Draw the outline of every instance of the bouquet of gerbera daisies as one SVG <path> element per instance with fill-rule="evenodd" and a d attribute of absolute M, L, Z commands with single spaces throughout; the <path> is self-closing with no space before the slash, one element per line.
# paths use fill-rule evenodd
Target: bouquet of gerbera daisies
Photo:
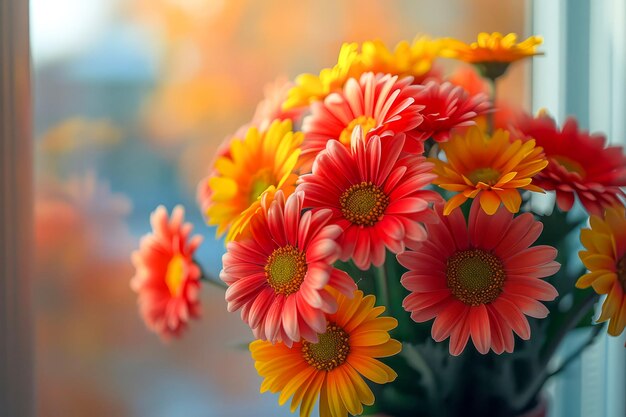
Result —
<path fill-rule="evenodd" d="M 272 86 L 251 121 L 223 144 L 198 190 L 198 199 L 207 220 L 227 242 L 220 279 L 204 276 L 193 254 L 202 239 L 192 236 L 181 207 L 170 215 L 160 206 L 151 217 L 153 233 L 145 237 L 132 257 L 137 270 L 131 287 L 138 292 L 141 313 L 148 326 L 163 337 L 177 336 L 199 312 L 198 293 L 203 282 L 223 284 L 228 311 L 238 311 L 256 339 L 249 346 L 258 373 L 264 378 L 260 390 L 279 394 L 279 402 L 308 417 L 317 403 L 321 417 L 379 413 L 397 416 L 509 416 L 546 414 L 540 392 L 546 380 L 560 371 L 603 330 L 598 324 L 589 333 L 589 339 L 553 369 L 550 361 L 566 334 L 575 327 L 590 326 L 599 294 L 606 294 L 597 323 L 608 321 L 608 334 L 619 335 L 626 327 L 626 217 L 622 187 L 626 185 L 626 158 L 620 148 L 606 146 L 606 138 L 579 130 L 576 121 L 570 118 L 560 129 L 545 111 L 533 117 L 506 104 L 492 103 L 498 80 L 514 61 L 536 55 L 541 39 L 533 36 L 518 44 L 515 35 L 481 34 L 475 43 L 422 37 L 389 49 L 379 41 L 343 45 L 336 66 Z M 442 57 L 473 63 L 446 77 L 435 61 Z M 585 248 L 576 256 L 577 237 Z M 555 194 L 557 208 L 545 203 Z"/>

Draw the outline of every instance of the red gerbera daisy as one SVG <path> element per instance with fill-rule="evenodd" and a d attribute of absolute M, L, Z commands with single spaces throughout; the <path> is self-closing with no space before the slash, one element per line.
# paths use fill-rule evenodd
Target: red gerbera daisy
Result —
<path fill-rule="evenodd" d="M 252 218 L 250 226 L 250 237 L 237 242 L 229 242 L 223 260 L 223 269 L 219 277 L 230 286 L 226 292 L 229 312 L 241 309 L 242 319 L 250 326 L 257 338 L 274 342 L 282 341 L 289 346 L 303 338 L 311 342 L 317 342 L 317 334 L 325 332 L 327 326 L 325 315 L 334 313 L 337 309 L 337 301 L 328 291 L 329 287 L 340 291 L 351 297 L 356 287 L 353 280 L 344 272 L 331 266 L 339 256 L 339 246 L 335 241 L 342 228 L 328 223 L 332 214 L 330 210 L 308 211 L 302 214 L 304 194 L 300 192 L 292 195 L 285 201 L 283 191 L 277 191 L 271 204 L 267 198 L 262 199 L 260 211 Z"/>
<path fill-rule="evenodd" d="M 450 337 L 449 351 L 453 355 L 458 355 L 464 350 L 470 335 L 477 350 L 484 355 L 490 349 L 499 354 L 504 351 L 512 352 L 514 347 L 513 331 L 525 340 L 530 338 L 529 324 L 525 316 L 545 318 L 549 311 L 540 301 L 551 301 L 558 295 L 553 286 L 541 279 L 557 272 L 560 266 L 555 260 L 557 251 L 549 246 L 530 246 L 541 234 L 543 226 L 528 213 L 515 217 L 502 206 L 493 216 L 487 215 L 476 201 L 472 204 L 468 226 L 460 209 L 444 217 L 442 204 L 436 207 L 439 223 L 427 224 L 428 238 L 412 251 L 398 255 L 399 262 L 409 270 L 401 279 L 402 284 L 412 293 L 404 299 L 403 305 L 415 322 L 424 322 L 435 318 L 432 328 L 432 338 L 439 342 Z"/>
<path fill-rule="evenodd" d="M 351 150 L 335 140 L 328 141 L 326 148 L 316 159 L 312 174 L 302 175 L 298 189 L 305 191 L 305 207 L 312 207 L 314 212 L 329 209 L 333 210 L 330 222 L 339 225 L 345 231 L 337 238 L 341 248 L 341 259 L 345 261 L 351 258 L 358 267 L 365 270 L 372 264 L 379 266 L 385 262 L 385 247 L 394 253 L 402 252 L 406 244 L 410 245 L 425 238 L 424 228 L 419 224 L 432 218 L 429 203 L 441 199 L 437 193 L 422 189 L 437 176 L 431 173 L 433 165 L 420 156 L 414 155 L 400 156 L 405 141 L 404 134 L 397 135 L 391 140 L 382 142 L 379 136 L 371 136 L 366 144 L 358 127 L 353 136 Z"/>
<path fill-rule="evenodd" d="M 419 91 L 415 97 L 415 103 L 424 107 L 422 113 L 424 120 L 416 129 L 419 139 L 425 140 L 432 136 L 438 142 L 447 141 L 453 128 L 475 125 L 475 118 L 489 110 L 491 105 L 486 94 L 480 93 L 471 96 L 461 87 L 445 82 L 441 84 L 431 81 L 419 87 Z"/>
<path fill-rule="evenodd" d="M 335 139 L 349 148 L 352 132 L 356 126 L 360 126 L 366 136 L 368 133 L 381 135 L 385 132 L 406 133 L 409 139 L 413 138 L 411 131 L 422 122 L 420 111 L 423 107 L 415 105 L 413 96 L 417 93 L 419 87 L 411 84 L 414 78 L 408 77 L 398 80 L 397 76 L 375 74 L 370 72 L 362 75 L 359 80 L 352 78 L 347 80 L 342 92 L 329 94 L 323 102 L 314 102 L 311 106 L 312 114 L 304 119 L 303 126 L 305 137 L 303 144 L 302 159 L 306 161 L 305 165 L 310 168 L 317 154 L 324 150 L 329 139 Z M 424 149 L 419 141 L 408 140 L 406 151 L 421 153 Z"/>
<path fill-rule="evenodd" d="M 193 255 L 203 238 L 197 235 L 190 239 L 192 225 L 184 222 L 184 209 L 180 206 L 175 207 L 169 220 L 167 210 L 160 205 L 152 214 L 150 220 L 154 232 L 142 238 L 139 250 L 132 253 L 132 261 L 137 271 L 131 281 L 131 287 L 139 296 L 138 300 L 141 314 L 147 326 L 165 339 L 180 335 L 190 318 L 199 318 L 200 309 L 198 293 L 200 286 L 201 271 L 193 260 Z"/>
<path fill-rule="evenodd" d="M 621 204 L 620 199 L 626 196 L 620 187 L 626 186 L 626 158 L 621 147 L 606 147 L 606 138 L 598 133 L 592 135 L 585 131 L 579 130 L 576 120 L 572 118 L 568 119 L 560 131 L 554 120 L 543 112 L 534 118 L 528 116 L 522 117 L 516 126 L 521 135 L 535 139 L 537 145 L 542 147 L 549 162 L 548 166 L 533 179 L 533 183 L 546 190 L 555 190 L 559 208 L 564 211 L 571 210 L 576 194 L 588 213 L 600 216 L 604 213 L 602 209 Z"/>

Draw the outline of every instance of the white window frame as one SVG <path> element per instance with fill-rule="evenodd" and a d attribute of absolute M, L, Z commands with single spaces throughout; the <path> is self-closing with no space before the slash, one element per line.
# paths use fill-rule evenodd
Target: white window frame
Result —
<path fill-rule="evenodd" d="M 612 144 L 626 145 L 626 2 L 622 0 L 535 0 L 531 2 L 532 32 L 545 36 L 544 56 L 534 60 L 532 70 L 532 107 L 533 113 L 545 106 L 560 124 L 569 116 L 575 116 L 582 127 L 593 132 L 604 132 Z M 604 335 L 584 352 L 563 374 L 549 383 L 549 391 L 553 393 L 550 417 L 611 417 L 626 416 L 626 355 L 624 348 L 626 333 L 617 338 Z M 569 339 L 572 344 L 584 339 L 584 335 L 573 333 Z"/>

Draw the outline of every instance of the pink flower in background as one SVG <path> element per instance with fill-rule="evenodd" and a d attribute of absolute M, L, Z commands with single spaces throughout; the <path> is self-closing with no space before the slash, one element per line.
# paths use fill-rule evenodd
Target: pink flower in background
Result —
<path fill-rule="evenodd" d="M 489 110 L 491 106 L 486 95 L 482 93 L 470 95 L 462 88 L 447 82 L 441 84 L 431 81 L 420 87 L 419 91 L 415 96 L 415 104 L 423 106 L 422 114 L 425 120 L 415 129 L 419 132 L 419 139 L 425 140 L 432 136 L 437 142 L 447 141 L 453 128 L 475 125 L 474 119 Z"/>
<path fill-rule="evenodd" d="M 487 95 L 489 95 L 491 91 L 491 87 L 488 80 L 480 76 L 477 70 L 473 66 L 466 64 L 461 64 L 457 69 L 446 78 L 447 81 L 454 85 L 459 86 L 465 90 L 470 95 L 476 95 L 481 93 Z"/>
<path fill-rule="evenodd" d="M 82 176 L 73 177 L 63 182 L 49 178 L 39 184 L 36 191 L 35 210 L 35 240 L 37 247 L 37 256 L 40 262 L 54 262 L 63 261 L 66 265 L 80 268 L 89 267 L 90 262 L 106 259 L 126 259 L 133 245 L 133 239 L 126 224 L 126 219 L 132 208 L 131 202 L 125 195 L 112 192 L 108 183 L 98 179 L 92 171 Z"/>
<path fill-rule="evenodd" d="M 423 121 L 420 112 L 423 107 L 414 104 L 418 86 L 412 85 L 413 77 L 408 77 L 398 80 L 398 76 L 384 75 L 376 75 L 370 72 L 362 75 L 359 80 L 352 78 L 347 80 L 342 92 L 329 94 L 323 102 L 314 102 L 311 106 L 312 114 L 304 119 L 302 129 L 305 133 L 302 155 L 307 167 L 311 166 L 317 154 L 325 149 L 327 142 L 331 139 L 337 140 L 346 147 L 349 147 L 353 130 L 359 125 L 365 136 L 372 134 L 383 135 L 391 131 L 391 135 L 406 132 L 407 138 L 405 145 L 407 151 L 421 153 L 423 148 L 420 142 L 414 141 L 412 131 Z"/>
<path fill-rule="evenodd" d="M 260 131 L 264 131 L 268 129 L 271 123 L 276 119 L 281 120 L 289 119 L 293 121 L 295 127 L 299 126 L 303 114 L 308 108 L 302 107 L 283 110 L 283 104 L 287 99 L 289 91 L 295 84 L 285 78 L 278 78 L 273 82 L 265 85 L 264 90 L 264 99 L 257 105 L 256 110 L 253 116 L 251 124 L 258 127 Z"/>
<path fill-rule="evenodd" d="M 139 249 L 133 252 L 132 261 L 137 271 L 131 281 L 131 288 L 137 293 L 140 312 L 148 328 L 167 340 L 172 336 L 179 336 L 186 327 L 189 319 L 199 317 L 200 312 L 199 295 L 201 271 L 193 259 L 194 253 L 202 241 L 202 237 L 198 235 L 191 237 L 192 225 L 184 222 L 184 210 L 182 206 L 175 207 L 170 218 L 164 206 L 159 206 L 152 214 L 150 220 L 153 232 L 142 238 Z"/>
<path fill-rule="evenodd" d="M 549 310 L 539 301 L 552 301 L 558 294 L 554 287 L 542 279 L 556 273 L 561 266 L 555 260 L 557 250 L 550 246 L 531 246 L 541 234 L 543 227 L 529 212 L 515 217 L 502 205 L 493 216 L 485 214 L 476 199 L 471 208 L 468 225 L 461 210 L 456 210 L 447 216 L 443 216 L 443 205 L 437 205 L 436 210 L 439 222 L 426 225 L 429 237 L 412 250 L 398 255 L 398 261 L 409 270 L 401 279 L 403 286 L 412 293 L 404 299 L 403 305 L 415 322 L 423 322 L 433 319 L 432 338 L 438 342 L 450 337 L 449 352 L 458 356 L 464 349 L 470 336 L 477 350 L 484 355 L 491 349 L 498 354 L 514 350 L 513 332 L 526 341 L 530 338 L 530 328 L 526 316 L 545 319 Z"/>
<path fill-rule="evenodd" d="M 371 265 L 380 266 L 384 263 L 386 248 L 395 254 L 403 251 L 406 245 L 411 246 L 427 237 L 421 223 L 433 218 L 428 204 L 441 199 L 436 192 L 423 189 L 437 176 L 431 173 L 433 165 L 420 156 L 414 155 L 400 156 L 405 142 L 404 134 L 397 135 L 391 140 L 382 141 L 379 136 L 372 136 L 365 142 L 361 131 L 358 127 L 354 134 L 352 148 L 348 149 L 336 140 L 329 141 L 324 151 L 317 157 L 311 174 L 303 175 L 298 189 L 305 192 L 305 207 L 311 207 L 314 212 L 332 210 L 331 222 L 340 226 L 344 230 L 338 239 L 341 249 L 341 259 L 345 261 L 351 258 L 360 269 L 367 270 Z"/>
<path fill-rule="evenodd" d="M 337 302 L 327 288 L 334 288 L 351 298 L 356 286 L 348 274 L 331 266 L 339 257 L 340 248 L 335 241 L 341 232 L 341 228 L 328 223 L 332 214 L 330 210 L 308 211 L 302 214 L 304 195 L 300 192 L 293 194 L 285 201 L 283 191 L 278 191 L 271 202 L 266 198 L 262 199 L 262 209 L 251 221 L 249 238 L 227 243 L 227 252 L 223 257 L 223 268 L 220 277 L 229 287 L 226 293 L 229 311 L 241 310 L 242 319 L 250 326 L 257 338 L 274 342 L 281 341 L 289 346 L 294 342 L 304 339 L 314 343 L 318 341 L 317 334 L 326 332 L 327 323 L 325 315 L 334 313 L 337 309 Z"/>

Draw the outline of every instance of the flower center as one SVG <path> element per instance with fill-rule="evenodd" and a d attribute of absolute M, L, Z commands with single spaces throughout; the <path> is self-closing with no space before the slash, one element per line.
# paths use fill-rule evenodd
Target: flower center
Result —
<path fill-rule="evenodd" d="M 319 339 L 318 343 L 312 343 L 305 341 L 302 344 L 302 354 L 307 363 L 319 370 L 330 371 L 341 365 L 345 362 L 350 351 L 349 336 L 342 328 L 333 323 L 328 322 L 326 333 L 317 335 Z"/>
<path fill-rule="evenodd" d="M 175 254 L 171 259 L 168 264 L 165 277 L 165 282 L 170 292 L 173 297 L 177 297 L 181 293 L 185 276 L 185 263 L 184 258 L 179 254 Z"/>
<path fill-rule="evenodd" d="M 380 220 L 389 204 L 389 197 L 377 186 L 370 182 L 360 182 L 362 183 L 353 185 L 344 192 L 340 197 L 340 204 L 342 213 L 345 218 L 354 224 L 365 226 L 372 226 Z"/>
<path fill-rule="evenodd" d="M 624 291 L 625 293 L 626 291 L 626 254 L 623 255 L 621 259 L 617 262 L 617 275 L 618 279 L 621 284 Z"/>
<path fill-rule="evenodd" d="M 288 296 L 298 291 L 305 277 L 307 270 L 306 258 L 305 253 L 290 245 L 288 245 L 274 250 L 272 254 L 268 257 L 265 267 L 265 274 L 268 283 L 276 293 Z"/>
<path fill-rule="evenodd" d="M 585 177 L 586 172 L 582 165 L 570 158 L 563 156 L 558 155 L 551 158 L 563 166 L 568 172 L 578 173 L 581 177 Z"/>
<path fill-rule="evenodd" d="M 500 172 L 490 167 L 482 168 L 477 169 L 470 173 L 468 177 L 472 182 L 473 184 L 477 184 L 478 182 L 482 182 L 489 185 L 495 185 L 500 178 Z"/>
<path fill-rule="evenodd" d="M 267 188 L 272 185 L 275 184 L 274 177 L 271 171 L 267 169 L 263 169 L 256 174 L 252 179 L 251 184 L 249 195 L 249 205 L 256 201 Z"/>
<path fill-rule="evenodd" d="M 371 117 L 367 116 L 360 116 L 350 122 L 347 127 L 343 129 L 341 133 L 339 138 L 340 142 L 346 145 L 350 145 L 352 133 L 354 129 L 357 125 L 361 125 L 363 132 L 363 137 L 365 137 L 369 131 L 376 127 L 377 123 L 375 119 Z"/>
<path fill-rule="evenodd" d="M 471 250 L 460 251 L 456 253 L 448 259 L 446 272 L 447 276 L 447 284 L 454 296 L 461 301 L 468 305 L 475 306 L 492 302 L 500 295 L 505 279 L 505 273 L 502 263 L 499 258 L 481 249 L 469 249 Z"/>

